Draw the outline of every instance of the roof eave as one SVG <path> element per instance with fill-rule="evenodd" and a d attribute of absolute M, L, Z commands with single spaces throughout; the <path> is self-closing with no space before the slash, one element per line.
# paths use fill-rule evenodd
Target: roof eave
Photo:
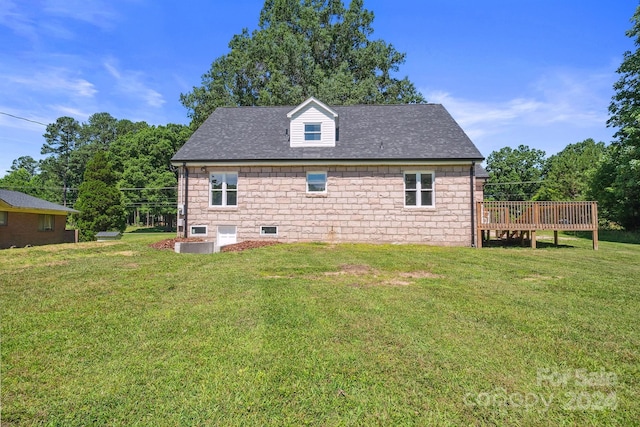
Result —
<path fill-rule="evenodd" d="M 426 158 L 422 159 L 416 158 L 374 158 L 340 159 L 331 158 L 323 159 L 222 159 L 209 159 L 179 160 L 172 160 L 171 164 L 174 166 L 211 166 L 220 165 L 237 166 L 248 165 L 253 166 L 264 165 L 268 166 L 279 165 L 303 165 L 307 164 L 311 165 L 324 164 L 351 165 L 392 164 L 440 164 L 444 165 L 463 164 L 470 164 L 483 161 L 484 157 L 462 157 L 458 158 Z"/>

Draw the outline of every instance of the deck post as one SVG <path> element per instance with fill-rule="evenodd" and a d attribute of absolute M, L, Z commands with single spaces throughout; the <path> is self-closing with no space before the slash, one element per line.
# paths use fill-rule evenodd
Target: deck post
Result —
<path fill-rule="evenodd" d="M 478 201 L 476 203 L 476 219 L 475 217 L 476 223 L 476 248 L 482 248 L 483 242 L 484 233 L 482 229 L 482 215 L 483 217 L 482 208 L 482 202 Z"/>
<path fill-rule="evenodd" d="M 597 217 L 598 219 L 597 206 L 597 202 L 593 202 L 595 203 L 592 203 L 592 217 L 593 227 L 592 236 L 593 250 L 598 250 L 598 224 Z"/>
<path fill-rule="evenodd" d="M 558 246 L 558 230 L 554 230 L 554 245 L 557 246 Z"/>
<path fill-rule="evenodd" d="M 531 248 L 535 249 L 536 247 L 536 230 L 530 230 L 530 236 Z"/>

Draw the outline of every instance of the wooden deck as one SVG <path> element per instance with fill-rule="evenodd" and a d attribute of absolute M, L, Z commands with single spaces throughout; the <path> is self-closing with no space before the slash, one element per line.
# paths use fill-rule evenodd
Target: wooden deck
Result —
<path fill-rule="evenodd" d="M 516 237 L 523 239 L 526 234 L 529 238 L 532 248 L 536 248 L 536 230 L 554 230 L 554 244 L 558 244 L 558 231 L 593 231 L 593 249 L 598 250 L 598 231 L 597 202 L 561 202 L 543 201 L 539 202 L 525 201 L 485 201 L 477 202 L 476 219 L 477 247 L 482 247 L 483 241 L 487 240 L 492 230 L 499 236 Z"/>

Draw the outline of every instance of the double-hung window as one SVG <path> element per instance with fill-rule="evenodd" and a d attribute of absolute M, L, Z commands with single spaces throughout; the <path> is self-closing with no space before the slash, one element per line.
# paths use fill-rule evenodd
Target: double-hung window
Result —
<path fill-rule="evenodd" d="M 307 193 L 326 193 L 327 189 L 327 172 L 307 172 Z"/>
<path fill-rule="evenodd" d="M 48 214 L 40 214 L 38 218 L 38 230 L 41 231 L 54 231 L 55 222 L 55 218 L 54 215 Z"/>
<path fill-rule="evenodd" d="M 405 206 L 410 207 L 430 207 L 434 206 L 434 176 L 433 172 L 408 172 L 404 174 L 405 200 Z"/>
<path fill-rule="evenodd" d="M 304 141 L 321 141 L 321 123 L 306 123 L 304 126 Z"/>
<path fill-rule="evenodd" d="M 238 173 L 230 173 L 228 172 L 222 173 L 215 172 L 210 174 L 210 206 L 237 206 L 237 193 Z"/>
<path fill-rule="evenodd" d="M 8 212 L 6 211 L 0 211 L 0 226 L 6 226 L 8 222 Z"/>

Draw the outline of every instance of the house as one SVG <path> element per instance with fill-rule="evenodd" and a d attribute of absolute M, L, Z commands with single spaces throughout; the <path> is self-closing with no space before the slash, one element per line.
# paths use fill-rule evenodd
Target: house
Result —
<path fill-rule="evenodd" d="M 482 184 L 488 177 L 480 165 L 484 157 L 441 104 L 329 106 L 312 97 L 297 106 L 217 108 L 173 157 L 172 164 L 179 167 L 178 216 L 178 233 L 182 236 L 215 240 L 218 246 L 247 240 L 276 239 L 280 241 L 372 242 L 427 243 L 441 245 L 474 246 L 474 204 L 483 197 Z"/>
<path fill-rule="evenodd" d="M 16 191 L 0 189 L 0 249 L 15 247 L 23 247 L 29 245 L 42 245 L 60 243 L 73 243 L 78 241 L 77 230 L 66 230 L 66 218 L 69 213 L 78 213 L 78 211 L 65 207 Z"/>

